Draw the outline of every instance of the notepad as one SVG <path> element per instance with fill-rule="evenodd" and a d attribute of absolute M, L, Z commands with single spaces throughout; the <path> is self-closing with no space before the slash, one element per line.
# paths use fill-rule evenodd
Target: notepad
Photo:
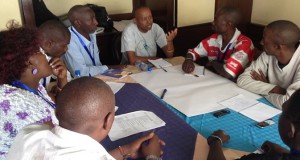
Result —
<path fill-rule="evenodd" d="M 205 72 L 205 67 L 203 66 L 195 66 L 195 68 L 193 72 L 191 73 L 185 73 L 186 76 L 196 76 L 194 77 L 204 76 Z"/>
<path fill-rule="evenodd" d="M 118 79 L 122 78 L 126 77 L 126 76 L 131 74 L 131 72 L 124 71 L 116 69 L 108 69 L 107 71 L 100 75 L 116 78 L 120 78 Z"/>
<path fill-rule="evenodd" d="M 164 68 L 172 66 L 172 64 L 161 58 L 154 60 L 148 60 L 149 62 L 153 64 L 156 68 Z"/>

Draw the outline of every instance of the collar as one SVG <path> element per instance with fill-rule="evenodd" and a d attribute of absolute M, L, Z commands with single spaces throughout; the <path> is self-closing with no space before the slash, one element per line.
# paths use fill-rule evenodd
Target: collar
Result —
<path fill-rule="evenodd" d="M 222 51 L 223 53 L 229 44 L 236 42 L 238 37 L 239 37 L 241 33 L 236 27 L 235 32 L 231 40 L 230 41 L 227 45 L 227 46 L 225 46 L 223 51 Z M 222 35 L 219 34 L 216 41 L 219 45 L 220 46 L 222 46 Z M 234 46 L 236 45 L 232 45 L 231 48 Z"/>
<path fill-rule="evenodd" d="M 99 142 L 98 142 L 92 138 L 90 136 L 75 132 L 68 130 L 60 126 L 55 126 L 52 130 L 52 132 L 60 138 L 66 141 L 70 142 L 71 145 L 79 145 L 86 144 L 84 145 L 94 146 L 92 147 L 97 148 L 102 147 Z"/>
<path fill-rule="evenodd" d="M 95 38 L 94 38 L 96 34 L 95 32 L 93 33 L 91 33 L 89 34 L 91 41 L 90 41 L 87 39 L 77 31 L 75 27 L 71 26 L 70 25 L 69 30 L 71 33 L 72 34 L 77 38 L 76 34 L 75 36 L 71 29 L 71 27 L 74 31 L 75 32 L 76 32 L 78 36 L 82 39 L 86 46 L 89 46 L 91 42 L 94 42 L 95 40 Z"/>

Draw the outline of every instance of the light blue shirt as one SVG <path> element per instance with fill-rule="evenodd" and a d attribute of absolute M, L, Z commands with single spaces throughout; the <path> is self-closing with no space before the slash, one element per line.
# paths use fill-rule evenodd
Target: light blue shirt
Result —
<path fill-rule="evenodd" d="M 99 51 L 97 44 L 96 38 L 96 34 L 95 33 L 89 34 L 91 41 L 90 41 L 83 36 L 78 32 L 77 32 L 75 28 L 71 26 L 69 29 L 71 34 L 71 38 L 70 43 L 68 46 L 68 51 L 63 55 L 63 59 L 68 69 L 73 76 L 74 78 L 75 74 L 75 70 L 80 70 L 81 74 L 81 76 L 93 76 L 101 74 L 108 70 L 108 67 L 100 62 Z M 81 38 L 82 42 L 86 45 L 88 49 L 91 54 L 91 56 L 90 57 L 88 53 L 81 42 L 80 40 Z M 95 66 L 93 63 L 92 58 L 93 58 L 95 62 Z M 78 34 L 79 38 L 77 36 Z"/>

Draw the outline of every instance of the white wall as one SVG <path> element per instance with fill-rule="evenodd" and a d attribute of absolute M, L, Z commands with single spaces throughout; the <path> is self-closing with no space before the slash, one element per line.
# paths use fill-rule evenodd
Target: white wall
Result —
<path fill-rule="evenodd" d="M 283 19 L 291 20 L 299 26 L 300 26 L 300 0 L 253 0 L 252 23 L 267 24 L 274 20 Z M 203 23 L 212 22 L 214 15 L 214 8 L 215 0 L 178 0 L 178 25 L 179 27 Z M 49 9 L 56 15 L 61 15 L 66 13 L 74 4 L 97 3 L 95 4 L 106 6 L 107 10 L 109 14 L 122 13 L 128 13 L 132 11 L 132 0 L 44 0 Z M 0 22 L 0 30 L 5 29 L 7 23 L 9 19 L 14 19 L 21 23 L 21 20 L 19 4 L 19 0 L 0 0 L 1 9 L 0 12 L 1 17 Z"/>
<path fill-rule="evenodd" d="M 0 14 L 1 15 L 0 22 L 0 30 L 6 29 L 6 25 L 9 20 L 14 19 L 17 21 L 21 24 L 21 17 L 20 13 L 19 4 L 18 0 L 0 0 L 0 7 L 1 5 Z"/>
<path fill-rule="evenodd" d="M 96 4 L 100 6 L 105 6 L 107 11 L 109 14 L 122 13 L 128 13 L 132 12 L 132 0 L 44 0 L 45 3 L 49 10 L 58 16 L 63 15 L 67 13 L 71 7 L 77 4 L 85 4 L 89 3 Z"/>
<path fill-rule="evenodd" d="M 178 0 L 178 22 L 177 20 L 178 27 L 186 26 L 191 25 L 204 23 L 211 22 L 214 18 L 214 12 L 215 4 L 215 0 Z"/>
<path fill-rule="evenodd" d="M 300 0 L 253 0 L 252 21 L 254 23 L 262 24 L 265 25 L 275 20 L 286 19 L 284 20 L 289 20 L 295 23 L 299 26 L 300 26 Z"/>

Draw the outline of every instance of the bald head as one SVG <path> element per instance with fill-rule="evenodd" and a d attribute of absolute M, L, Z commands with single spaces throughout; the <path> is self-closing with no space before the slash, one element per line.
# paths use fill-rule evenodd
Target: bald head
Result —
<path fill-rule="evenodd" d="M 56 114 L 59 121 L 60 126 L 69 130 L 88 135 L 90 135 L 94 132 L 100 128 L 107 119 L 107 115 L 114 115 L 114 110 L 115 102 L 114 95 L 112 91 L 108 85 L 101 80 L 96 78 L 90 77 L 83 77 L 72 81 L 67 84 L 56 98 Z"/>
<path fill-rule="evenodd" d="M 150 8 L 145 6 L 140 6 L 142 7 L 138 7 L 134 12 L 134 16 L 135 18 L 139 18 L 142 14 L 146 12 L 150 12 L 151 14 L 151 12 Z"/>
<path fill-rule="evenodd" d="M 76 20 L 81 19 L 83 16 L 84 15 L 92 11 L 91 8 L 87 7 L 89 6 L 80 5 L 76 5 L 74 6 L 69 10 L 68 14 L 68 18 L 72 24 L 73 26 L 75 21 Z"/>
<path fill-rule="evenodd" d="M 240 23 L 241 19 L 242 18 L 241 13 L 237 8 L 229 6 L 225 7 L 224 7 L 217 11 L 217 15 L 226 15 L 226 20 L 231 22 L 234 26 L 234 27 L 238 25 Z"/>
<path fill-rule="evenodd" d="M 268 29 L 272 30 L 273 34 L 274 34 L 273 39 L 274 42 L 279 45 L 285 45 L 289 47 L 290 48 L 295 48 L 296 46 L 297 43 L 298 45 L 300 38 L 300 30 L 298 26 L 292 22 L 285 20 L 280 20 L 272 22 L 266 26 L 266 29 Z"/>
<path fill-rule="evenodd" d="M 39 28 L 39 30 L 42 34 L 44 38 L 52 40 L 52 41 L 63 40 L 69 37 L 70 37 L 70 33 L 68 29 L 59 21 L 55 20 L 49 20 L 42 24 Z"/>

